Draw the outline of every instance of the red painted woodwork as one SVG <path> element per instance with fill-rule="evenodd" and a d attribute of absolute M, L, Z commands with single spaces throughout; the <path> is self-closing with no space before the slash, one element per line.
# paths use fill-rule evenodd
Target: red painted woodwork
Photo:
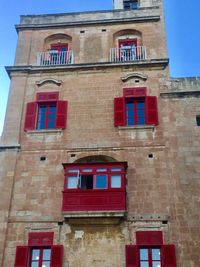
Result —
<path fill-rule="evenodd" d="M 126 124 L 125 106 L 125 101 L 124 97 L 117 97 L 119 98 L 114 98 L 114 126 L 125 126 Z"/>
<path fill-rule="evenodd" d="M 28 250 L 28 246 L 17 246 L 16 248 L 16 252 L 15 263 L 14 267 L 27 267 L 28 254 L 29 248 Z"/>
<path fill-rule="evenodd" d="M 157 101 L 157 97 L 155 96 L 147 96 L 146 99 L 145 103 L 146 113 L 146 124 L 154 125 L 158 125 L 158 114 Z"/>
<path fill-rule="evenodd" d="M 53 102 L 57 101 L 59 96 L 59 92 L 39 92 L 38 94 L 37 92 L 36 98 L 37 102 L 46 102 L 53 101 Z"/>
<path fill-rule="evenodd" d="M 158 246 L 163 245 L 163 238 L 162 231 L 137 231 L 136 234 L 136 244 L 142 246 Z"/>
<path fill-rule="evenodd" d="M 163 245 L 162 248 L 162 267 L 174 267 L 178 266 L 176 264 L 176 259 L 175 246 L 173 245 Z"/>
<path fill-rule="evenodd" d="M 68 44 L 66 43 L 57 43 L 55 44 L 51 44 L 51 50 L 55 50 L 59 52 L 66 51 L 68 51 Z"/>
<path fill-rule="evenodd" d="M 145 97 L 147 93 L 147 88 L 124 88 L 123 91 L 123 96 L 126 97 Z"/>
<path fill-rule="evenodd" d="M 28 103 L 27 104 L 26 110 L 25 121 L 25 125 L 24 129 L 25 131 L 27 130 L 31 130 L 35 129 L 36 112 L 37 110 L 37 102 L 30 102 Z"/>
<path fill-rule="evenodd" d="M 59 129 L 64 129 L 66 128 L 67 120 L 67 112 L 68 102 L 66 101 L 57 101 L 56 116 L 56 128 Z"/>
<path fill-rule="evenodd" d="M 63 255 L 63 246 L 61 245 L 55 245 L 51 247 L 52 251 L 51 249 L 51 265 L 49 266 L 54 267 L 62 267 Z"/>
<path fill-rule="evenodd" d="M 139 267 L 139 251 L 138 246 L 134 245 L 126 245 L 126 267 Z"/>
<path fill-rule="evenodd" d="M 52 232 L 31 232 L 33 233 L 29 233 L 28 244 L 28 246 L 51 246 L 53 243 L 53 239 L 54 233 Z"/>
<path fill-rule="evenodd" d="M 126 194 L 125 177 L 125 173 L 127 166 L 127 162 L 111 162 L 109 163 L 87 163 L 63 164 L 65 171 L 65 178 L 63 196 L 63 204 L 62 211 L 71 211 L 69 212 L 78 211 L 126 211 Z M 78 178 L 79 176 L 83 176 L 86 175 L 92 176 L 95 180 L 95 175 L 100 175 L 106 176 L 107 180 L 107 188 L 101 189 L 96 189 L 94 186 L 93 189 L 83 189 L 79 187 L 71 189 L 67 187 L 67 183 L 68 177 L 74 176 Z M 111 176 L 120 176 L 121 180 L 121 185 L 116 188 L 111 186 Z M 88 173 L 84 171 L 89 169 L 92 171 Z M 99 169 L 105 169 L 104 171 L 99 172 Z M 118 169 L 118 171 L 115 170 Z M 73 171 L 76 170 L 76 172 Z"/>
<path fill-rule="evenodd" d="M 110 190 L 73 190 L 69 191 L 64 191 L 63 194 L 63 205 L 62 210 L 65 211 L 72 211 L 70 212 L 77 211 L 125 211 L 126 209 L 126 194 L 125 190 L 114 190 L 116 191 Z"/>

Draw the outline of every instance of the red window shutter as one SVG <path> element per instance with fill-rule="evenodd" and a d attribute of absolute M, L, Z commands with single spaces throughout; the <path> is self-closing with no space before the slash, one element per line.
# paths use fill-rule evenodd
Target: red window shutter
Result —
<path fill-rule="evenodd" d="M 25 267 L 27 266 L 28 254 L 28 246 L 17 246 L 16 251 L 15 263 L 14 267 Z"/>
<path fill-rule="evenodd" d="M 126 245 L 126 267 L 139 267 L 139 257 L 138 252 L 139 254 L 138 247 L 134 245 L 133 245 Z"/>
<path fill-rule="evenodd" d="M 160 245 L 158 246 L 163 245 L 163 236 L 161 231 L 137 231 L 136 234 L 136 241 L 137 245 L 153 246 Z"/>
<path fill-rule="evenodd" d="M 63 246 L 61 245 L 54 245 L 56 246 L 52 246 L 51 257 L 51 267 L 62 267 L 63 257 Z"/>
<path fill-rule="evenodd" d="M 31 232 L 33 233 L 29 233 L 28 244 L 28 246 L 51 246 L 53 243 L 53 239 L 54 233 L 52 232 Z"/>
<path fill-rule="evenodd" d="M 145 88 L 125 88 L 124 87 L 123 92 L 124 97 L 145 97 L 146 95 L 146 93 L 147 89 Z"/>
<path fill-rule="evenodd" d="M 64 129 L 66 128 L 67 120 L 67 112 L 68 102 L 66 101 L 57 101 L 56 118 L 56 128 L 59 129 Z"/>
<path fill-rule="evenodd" d="M 126 125 L 126 121 L 125 106 L 125 101 L 124 97 L 117 97 L 119 98 L 114 98 L 114 125 L 117 126 L 122 126 Z"/>
<path fill-rule="evenodd" d="M 163 245 L 162 248 L 162 256 L 161 254 L 162 262 L 162 266 L 165 267 L 176 267 L 176 259 L 175 246 L 173 245 Z"/>
<path fill-rule="evenodd" d="M 36 96 L 37 103 L 38 102 L 57 101 L 59 96 L 59 92 L 38 92 Z"/>
<path fill-rule="evenodd" d="M 35 129 L 36 112 L 37 108 L 37 103 L 35 102 L 29 102 L 31 103 L 27 103 L 26 111 L 25 120 L 25 125 L 24 129 L 25 131 L 27 130 L 31 130 Z"/>
<path fill-rule="evenodd" d="M 148 96 L 147 95 L 145 104 L 146 114 L 146 124 L 154 125 L 158 125 L 158 114 L 157 101 L 157 97 L 155 96 Z"/>

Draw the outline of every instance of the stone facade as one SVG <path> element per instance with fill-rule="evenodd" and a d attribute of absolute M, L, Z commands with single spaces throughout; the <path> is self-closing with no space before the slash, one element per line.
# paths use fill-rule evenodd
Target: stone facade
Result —
<path fill-rule="evenodd" d="M 164 244 L 175 244 L 178 267 L 191 267 L 198 266 L 200 262 L 199 250 L 200 242 L 199 222 L 200 188 L 199 176 L 200 170 L 199 159 L 200 154 L 199 127 L 196 122 L 196 116 L 200 114 L 199 98 L 200 94 L 200 78 L 169 79 L 168 63 L 162 1 L 141 1 L 141 8 L 129 12 L 121 10 L 33 16 L 22 16 L 20 24 L 16 26 L 19 34 L 15 65 L 6 69 L 11 79 L 10 92 L 3 135 L 1 139 L 0 154 L 1 161 L 0 176 L 1 199 L 0 210 L 0 262 L 2 267 L 14 266 L 16 246 L 27 245 L 29 232 L 54 232 L 54 243 L 64 245 L 63 267 L 87 266 L 100 267 L 117 267 L 126 266 L 125 245 L 136 244 L 135 231 L 159 230 L 163 232 Z M 62 195 L 64 180 L 63 163 L 72 163 L 89 156 L 105 156 L 113 158 L 117 161 L 126 161 L 128 165 L 126 177 L 126 190 L 127 208 L 126 215 L 121 218 L 105 215 L 64 218 L 62 211 Z M 123 88 L 139 88 L 147 87 L 147 95 L 158 97 L 159 125 L 129 126 L 114 127 L 114 114 L 113 99 L 123 95 Z M 67 126 L 66 130 L 36 130 L 24 131 L 24 126 L 27 103 L 34 101 L 38 92 L 55 92 L 59 92 L 59 100 L 68 100 Z M 125 62 L 110 62 L 109 49 L 117 47 L 119 37 L 124 38 L 136 38 L 147 50 L 147 58 L 141 61 Z M 37 53 L 47 51 L 52 40 L 66 41 L 74 52 L 75 62 L 69 65 L 43 66 L 37 64 Z M 117 0 L 114 4 L 115 9 L 121 9 Z"/>

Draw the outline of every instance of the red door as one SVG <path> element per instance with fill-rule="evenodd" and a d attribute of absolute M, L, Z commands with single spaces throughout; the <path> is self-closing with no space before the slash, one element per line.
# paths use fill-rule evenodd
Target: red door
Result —
<path fill-rule="evenodd" d="M 127 39 L 125 40 L 119 40 L 119 57 L 120 61 L 132 61 L 137 59 L 137 39 Z"/>

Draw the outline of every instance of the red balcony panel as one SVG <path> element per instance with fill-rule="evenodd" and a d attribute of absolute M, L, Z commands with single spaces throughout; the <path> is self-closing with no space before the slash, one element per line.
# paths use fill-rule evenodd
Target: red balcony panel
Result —
<path fill-rule="evenodd" d="M 116 191 L 110 190 L 75 190 L 71 191 L 64 191 L 63 194 L 63 209 L 62 207 L 63 212 L 67 212 L 67 211 L 71 212 L 80 211 L 125 211 L 126 209 L 126 198 L 125 191 L 123 190 L 114 190 Z"/>

